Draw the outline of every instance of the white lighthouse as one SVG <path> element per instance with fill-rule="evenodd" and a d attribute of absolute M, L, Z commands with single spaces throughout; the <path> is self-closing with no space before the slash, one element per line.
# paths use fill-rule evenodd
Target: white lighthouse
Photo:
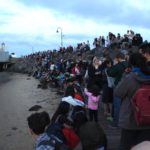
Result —
<path fill-rule="evenodd" d="M 5 42 L 1 43 L 1 46 L 0 51 L 4 52 L 5 50 L 5 43 L 3 43 Z"/>

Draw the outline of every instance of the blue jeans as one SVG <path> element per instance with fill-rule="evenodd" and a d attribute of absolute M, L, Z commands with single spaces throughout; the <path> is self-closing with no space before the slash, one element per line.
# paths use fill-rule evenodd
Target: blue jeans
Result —
<path fill-rule="evenodd" d="M 117 127 L 118 126 L 119 116 L 120 109 L 121 103 L 121 99 L 118 97 L 114 96 L 113 101 L 113 125 Z"/>

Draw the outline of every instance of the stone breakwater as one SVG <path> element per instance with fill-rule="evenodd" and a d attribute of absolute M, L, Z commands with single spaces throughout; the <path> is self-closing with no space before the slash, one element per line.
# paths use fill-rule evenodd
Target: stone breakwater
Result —
<path fill-rule="evenodd" d="M 116 47 L 112 48 L 96 48 L 91 50 L 85 51 L 66 52 L 62 53 L 61 52 L 57 52 L 54 54 L 53 55 L 51 60 L 55 62 L 57 62 L 61 60 L 61 59 L 65 60 L 72 59 L 74 62 L 77 61 L 81 60 L 88 61 L 88 62 L 91 61 L 92 57 L 96 56 L 99 57 L 109 56 L 113 59 L 115 57 L 116 53 L 120 51 L 121 50 Z M 12 72 L 25 73 L 30 74 L 35 68 L 35 61 L 32 59 L 19 58 L 17 62 L 9 68 L 8 71 Z M 133 52 L 135 52 L 139 49 L 137 47 L 133 47 L 126 50 L 130 53 Z"/>
<path fill-rule="evenodd" d="M 31 61 L 28 61 L 22 58 L 23 59 L 20 59 L 7 70 L 7 71 L 12 72 L 23 73 L 27 73 L 27 74 L 31 73 L 34 67 L 34 63 L 31 59 Z"/>

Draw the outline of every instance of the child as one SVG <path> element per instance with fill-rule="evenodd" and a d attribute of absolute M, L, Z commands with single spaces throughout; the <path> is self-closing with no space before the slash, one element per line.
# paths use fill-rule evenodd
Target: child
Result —
<path fill-rule="evenodd" d="M 27 119 L 28 124 L 30 132 L 34 139 L 36 139 L 36 144 L 35 149 L 37 150 L 44 149 L 44 148 L 48 150 L 53 150 L 54 148 L 54 147 L 50 145 L 46 145 L 42 144 L 44 145 L 40 144 L 44 141 L 50 141 L 51 138 L 49 137 L 45 131 L 46 127 L 50 124 L 50 120 L 49 115 L 47 112 L 43 112 L 39 113 L 35 113 L 30 115 Z"/>
<path fill-rule="evenodd" d="M 84 92 L 85 94 L 88 98 L 88 105 L 89 113 L 90 121 L 91 121 L 95 120 L 93 121 L 98 122 L 98 107 L 100 96 L 100 91 L 98 86 L 96 85 L 91 85 L 89 89 L 85 88 Z"/>
<path fill-rule="evenodd" d="M 36 140 L 35 150 L 70 150 L 70 148 L 57 136 L 56 132 L 53 131 L 53 134 L 52 132 L 50 133 L 49 131 L 51 127 L 52 129 L 52 125 L 50 125 L 50 118 L 48 113 L 46 112 L 38 112 L 40 113 L 35 113 L 30 115 L 27 119 L 28 124 L 30 131 L 32 135 Z"/>

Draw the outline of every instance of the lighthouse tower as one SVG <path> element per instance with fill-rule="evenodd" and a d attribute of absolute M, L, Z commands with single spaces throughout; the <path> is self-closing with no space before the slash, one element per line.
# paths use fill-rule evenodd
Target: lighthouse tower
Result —
<path fill-rule="evenodd" d="M 4 52 L 5 50 L 5 43 L 3 43 L 5 42 L 1 43 L 1 46 L 0 51 Z"/>

